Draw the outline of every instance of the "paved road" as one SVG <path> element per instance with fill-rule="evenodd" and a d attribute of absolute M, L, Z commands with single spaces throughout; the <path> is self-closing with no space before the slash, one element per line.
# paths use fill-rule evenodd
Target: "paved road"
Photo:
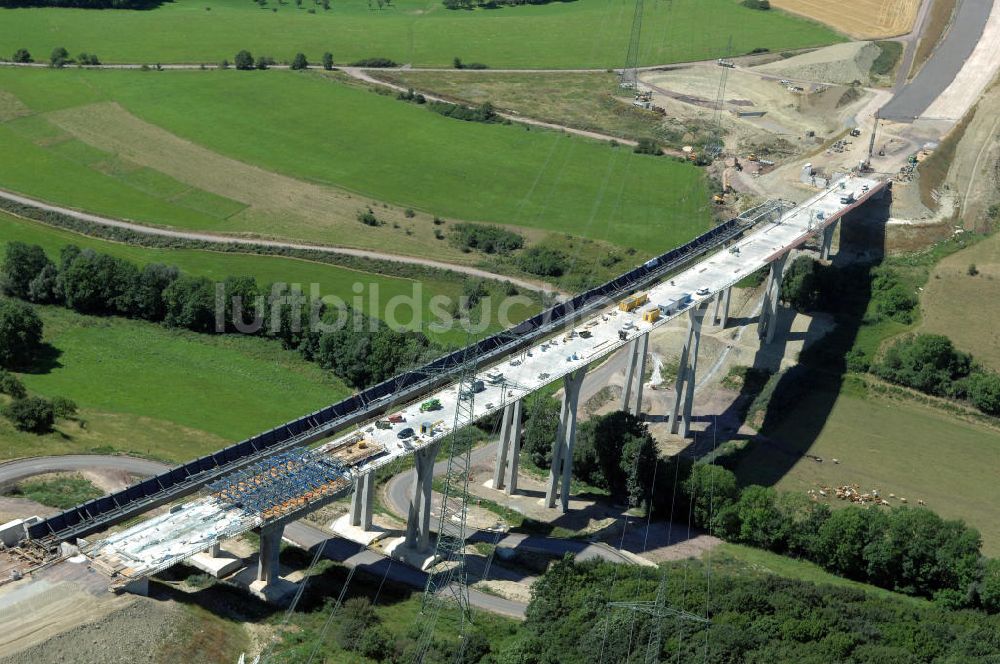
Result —
<path fill-rule="evenodd" d="M 12 484 L 22 479 L 43 473 L 56 472 L 67 472 L 89 470 L 105 470 L 120 471 L 137 475 L 148 476 L 160 473 L 168 469 L 168 465 L 155 461 L 126 456 L 96 455 L 66 455 L 27 458 L 0 463 L 0 488 Z"/>
<path fill-rule="evenodd" d="M 304 521 L 297 521 L 287 526 L 284 535 L 286 539 L 303 548 L 310 549 L 325 541 L 323 553 L 325 557 L 380 577 L 388 574 L 388 579 L 417 588 L 423 588 L 426 582 L 427 575 L 417 569 L 395 562 L 356 543 L 336 537 Z M 167 464 L 133 457 L 109 455 L 67 455 L 29 458 L 0 463 L 0 487 L 34 475 L 51 472 L 94 470 L 116 470 L 145 476 L 157 474 L 169 468 Z M 470 589 L 470 602 L 480 609 L 512 617 L 523 619 L 527 605 Z"/>
<path fill-rule="evenodd" d="M 582 560 L 593 558 L 599 558 L 618 563 L 634 564 L 635 560 L 627 554 L 621 552 L 603 543 L 560 538 L 550 538 L 511 533 L 504 536 L 496 542 L 498 546 L 558 556 L 568 553 L 574 553 Z M 400 518 L 406 518 L 413 484 L 415 480 L 415 469 L 410 469 L 393 476 L 386 485 L 386 507 Z M 494 463 L 498 443 L 494 441 L 474 449 L 472 453 L 472 465 Z M 494 543 L 496 535 L 492 532 L 478 531 L 470 535 L 469 540 Z M 434 467 L 434 475 L 443 475 L 447 469 L 447 460 L 437 461 Z"/>
<path fill-rule="evenodd" d="M 881 118 L 910 122 L 920 117 L 934 101 L 952 82 L 980 40 L 993 6 L 992 0 L 963 0 L 958 6 L 951 26 L 928 60 L 914 79 L 903 86 L 879 112 Z"/>
<path fill-rule="evenodd" d="M 523 289 L 543 293 L 560 291 L 553 285 L 490 272 L 478 268 L 411 256 L 333 246 L 260 239 L 250 239 L 196 232 L 180 231 L 149 226 L 124 220 L 110 218 L 50 204 L 10 191 L 0 190 L 0 197 L 14 202 L 65 215 L 77 219 L 104 226 L 125 229 L 144 235 L 204 242 L 223 245 L 235 245 L 248 248 L 252 254 L 253 246 L 306 250 L 429 267 L 486 279 L 510 282 Z"/>

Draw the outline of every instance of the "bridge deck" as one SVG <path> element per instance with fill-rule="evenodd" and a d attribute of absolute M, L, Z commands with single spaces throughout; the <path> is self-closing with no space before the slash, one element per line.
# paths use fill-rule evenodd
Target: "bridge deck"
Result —
<path fill-rule="evenodd" d="M 624 313 L 612 304 L 575 326 L 574 333 L 555 336 L 503 361 L 479 368 L 477 377 L 484 381 L 484 390 L 474 395 L 474 419 L 482 418 L 566 375 L 613 352 L 634 339 L 688 312 L 807 240 L 885 188 L 884 180 L 848 176 L 784 214 L 777 222 L 764 224 L 727 248 L 714 253 L 668 280 L 648 290 L 648 303 Z M 88 552 L 103 568 L 126 570 L 130 578 L 146 575 L 180 561 L 222 539 L 262 525 L 263 516 L 208 496 L 184 504 L 173 512 L 139 524 L 96 543 Z M 311 453 L 314 457 L 334 459 L 346 465 L 354 475 L 364 474 L 443 439 L 453 430 L 459 388 L 454 382 L 399 409 L 402 419 L 383 429 L 371 422 L 321 445 Z M 641 314 L 649 307 L 687 298 L 685 305 L 652 323 L 644 321 Z M 420 412 L 420 402 L 438 398 L 442 408 L 432 412 Z M 288 519 L 317 506 L 305 503 L 297 510 L 282 515 Z M 398 436 L 406 428 L 414 429 L 416 435 L 404 440 Z M 457 423 L 459 429 L 472 423 L 464 420 Z M 841 202 L 844 195 L 851 194 L 852 202 Z M 371 450 L 371 454 L 358 453 L 358 448 Z M 345 458 L 347 448 L 353 451 Z"/>

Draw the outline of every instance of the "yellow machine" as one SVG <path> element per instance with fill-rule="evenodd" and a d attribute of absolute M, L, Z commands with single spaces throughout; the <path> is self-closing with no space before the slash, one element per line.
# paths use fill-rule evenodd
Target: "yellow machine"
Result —
<path fill-rule="evenodd" d="M 642 305 L 648 302 L 648 297 L 646 293 L 639 294 L 635 294 L 628 297 L 621 301 L 618 306 L 619 310 L 625 312 L 630 312 Z"/>
<path fill-rule="evenodd" d="M 661 313 L 659 307 L 651 307 L 643 312 L 643 321 L 650 323 L 653 323 L 660 319 Z"/>

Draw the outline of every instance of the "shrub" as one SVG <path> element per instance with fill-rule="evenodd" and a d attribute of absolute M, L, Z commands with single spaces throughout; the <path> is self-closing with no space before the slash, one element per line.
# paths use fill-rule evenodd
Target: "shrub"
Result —
<path fill-rule="evenodd" d="M 404 216 L 407 218 L 411 218 L 415 217 L 415 212 L 412 208 L 408 208 L 404 210 Z"/>
<path fill-rule="evenodd" d="M 467 223 L 459 223 L 452 226 L 451 231 L 452 243 L 457 247 L 477 250 L 487 254 L 505 254 L 523 247 L 524 239 L 520 234 L 502 228 L 498 226 Z"/>
<path fill-rule="evenodd" d="M 324 70 L 332 70 L 334 65 L 333 56 L 331 52 L 325 52 L 322 56 L 322 66 Z"/>
<path fill-rule="evenodd" d="M 358 221 L 367 226 L 377 227 L 385 224 L 376 217 L 371 207 L 368 207 L 363 210 L 359 210 L 356 214 Z"/>
<path fill-rule="evenodd" d="M 0 368 L 0 393 L 8 395 L 15 399 L 19 399 L 24 398 L 27 394 L 26 388 L 16 375 Z"/>
<path fill-rule="evenodd" d="M 392 68 L 400 65 L 391 59 L 378 57 L 376 58 L 367 58 L 353 62 L 350 66 L 356 67 L 379 68 Z"/>
<path fill-rule="evenodd" d="M 447 117 L 465 121 L 476 122 L 490 123 L 499 121 L 499 117 L 495 111 L 493 106 L 490 102 L 486 102 L 476 107 L 469 107 L 462 105 L 445 102 L 432 101 L 429 105 L 430 110 Z"/>
<path fill-rule="evenodd" d="M 268 56 L 261 56 L 256 59 L 255 67 L 259 70 L 267 70 L 271 66 L 275 64 L 274 59 Z"/>
<path fill-rule="evenodd" d="M 554 249 L 543 247 L 533 247 L 524 251 L 517 259 L 518 266 L 525 271 L 539 276 L 550 277 L 562 276 L 567 268 L 567 256 L 562 252 Z"/>
<path fill-rule="evenodd" d="M 971 263 L 967 269 L 967 274 L 970 276 L 976 276 L 980 273 L 975 263 Z"/>
<path fill-rule="evenodd" d="M 13 55 L 12 61 L 16 63 L 30 63 L 34 61 L 28 50 L 23 48 L 19 48 Z"/>
<path fill-rule="evenodd" d="M 77 403 L 65 397 L 57 396 L 52 399 L 51 403 L 54 415 L 56 418 L 67 419 L 76 415 L 78 411 Z"/>
<path fill-rule="evenodd" d="M 971 367 L 971 356 L 956 350 L 950 340 L 942 335 L 921 334 L 900 339 L 889 348 L 883 361 L 874 367 L 875 373 L 884 379 L 937 396 L 956 396 L 956 381 L 969 375 Z"/>
<path fill-rule="evenodd" d="M 743 0 L 742 5 L 747 8 L 759 10 L 770 10 L 770 4 L 769 0 Z M 765 51 L 768 49 L 762 49 Z"/>
<path fill-rule="evenodd" d="M 970 400 L 978 409 L 987 414 L 1000 417 L 1000 375 L 991 372 L 977 371 L 970 376 L 968 383 L 968 395 Z"/>
<path fill-rule="evenodd" d="M 658 156 L 662 154 L 662 150 L 655 140 L 647 138 L 641 138 L 633 149 L 633 152 L 640 154 L 649 154 Z"/>
<path fill-rule="evenodd" d="M 291 70 L 304 70 L 308 68 L 308 62 L 305 55 L 302 53 L 297 53 L 294 57 L 290 66 Z"/>
<path fill-rule="evenodd" d="M 52 404 L 47 400 L 37 397 L 27 397 L 14 400 L 4 408 L 3 414 L 18 430 L 41 434 L 50 431 L 54 422 L 54 414 Z"/>

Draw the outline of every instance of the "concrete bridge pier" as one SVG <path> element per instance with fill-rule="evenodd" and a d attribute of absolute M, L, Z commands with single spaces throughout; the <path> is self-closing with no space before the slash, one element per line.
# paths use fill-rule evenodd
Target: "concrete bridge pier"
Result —
<path fill-rule="evenodd" d="M 413 454 L 416 468 L 416 474 L 409 508 L 405 538 L 403 544 L 408 549 L 419 551 L 427 550 L 430 544 L 430 526 L 433 471 L 438 445 L 434 444 L 419 450 Z"/>
<path fill-rule="evenodd" d="M 552 462 L 550 470 L 549 486 L 546 495 L 546 506 L 554 508 L 557 495 L 561 500 L 561 511 L 568 511 L 573 449 L 575 444 L 578 400 L 581 385 L 589 367 L 585 366 L 564 377 L 564 388 L 560 420 L 555 441 L 552 448 Z"/>
<path fill-rule="evenodd" d="M 351 501 L 350 516 L 350 525 L 368 531 L 372 530 L 375 480 L 374 473 L 370 471 L 356 479 Z"/>
<path fill-rule="evenodd" d="M 675 400 L 670 417 L 670 429 L 671 433 L 687 437 L 690 431 L 698 354 L 703 321 L 706 309 L 694 308 L 689 311 L 689 320 L 688 331 L 679 360 L 678 371 L 675 387 Z"/>
<path fill-rule="evenodd" d="M 626 368 L 625 381 L 623 389 L 621 410 L 628 412 L 637 417 L 641 414 L 642 404 L 643 380 L 645 371 L 648 348 L 649 336 L 648 332 L 630 341 L 628 346 L 630 357 Z"/>
<path fill-rule="evenodd" d="M 728 325 L 732 288 L 731 286 L 717 293 L 715 300 L 715 306 L 712 318 L 713 324 L 718 325 L 721 329 L 725 329 Z"/>
<path fill-rule="evenodd" d="M 820 250 L 820 256 L 821 260 L 828 260 L 830 255 L 832 244 L 836 229 L 839 224 L 839 220 L 827 226 L 823 231 L 822 234 Z"/>
<path fill-rule="evenodd" d="M 772 343 L 774 336 L 777 311 L 784 269 L 788 259 L 789 253 L 785 253 L 770 264 L 770 269 L 764 292 L 762 308 L 758 323 L 758 336 L 765 343 Z"/>
<path fill-rule="evenodd" d="M 279 579 L 279 565 L 278 561 L 281 541 L 283 536 L 284 524 L 279 522 L 261 527 L 259 535 L 260 542 L 256 583 L 261 591 L 268 586 Z"/>
<path fill-rule="evenodd" d="M 501 435 L 498 447 L 492 487 L 498 491 L 506 489 L 507 495 L 513 495 L 517 489 L 517 479 L 521 432 L 522 400 L 518 399 L 506 406 L 502 414 Z"/>

